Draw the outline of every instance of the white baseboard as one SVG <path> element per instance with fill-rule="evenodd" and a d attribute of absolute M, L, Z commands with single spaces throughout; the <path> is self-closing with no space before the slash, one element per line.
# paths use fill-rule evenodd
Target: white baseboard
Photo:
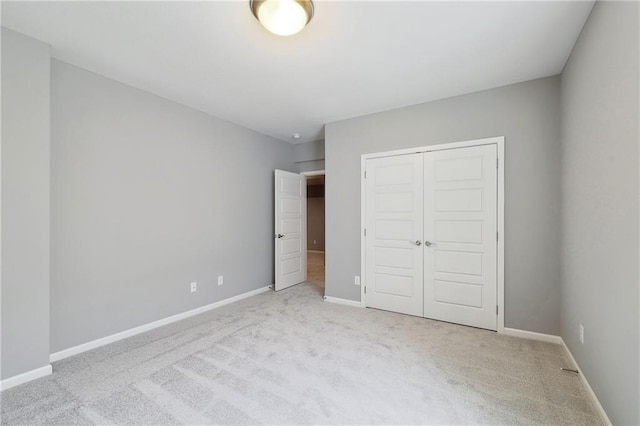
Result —
<path fill-rule="evenodd" d="M 324 300 L 327 302 L 345 305 L 347 306 L 358 307 L 362 307 L 361 302 L 345 299 L 327 296 L 324 296 Z"/>
<path fill-rule="evenodd" d="M 71 356 L 79 354 L 132 336 L 172 323 L 221 307 L 246 298 L 266 292 L 272 289 L 272 286 L 267 286 L 232 297 L 207 305 L 146 324 L 101 338 L 76 346 L 54 353 L 50 355 L 50 362 L 55 362 Z"/>
<path fill-rule="evenodd" d="M 562 344 L 562 340 L 560 336 L 546 334 L 517 329 L 511 328 L 504 328 L 504 334 L 510 336 L 518 337 L 527 339 L 540 341 L 558 344 Z"/>
<path fill-rule="evenodd" d="M 22 384 L 45 376 L 52 374 L 52 368 L 51 364 L 46 365 L 46 366 L 29 371 L 6 379 L 0 381 L 0 392 Z"/>
<path fill-rule="evenodd" d="M 561 345 L 566 352 L 572 363 L 574 368 L 579 372 L 579 376 L 581 381 L 585 387 L 587 391 L 603 421 L 607 425 L 611 426 L 612 424 L 605 411 L 587 380 L 581 369 L 563 339 L 561 339 Z"/>

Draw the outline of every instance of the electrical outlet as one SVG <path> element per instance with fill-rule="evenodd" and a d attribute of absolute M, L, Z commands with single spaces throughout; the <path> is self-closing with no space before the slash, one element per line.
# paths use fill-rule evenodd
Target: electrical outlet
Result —
<path fill-rule="evenodd" d="M 223 277 L 221 274 L 219 277 L 218 275 L 217 282 L 218 286 L 223 285 L 224 281 Z"/>
<path fill-rule="evenodd" d="M 358 286 L 360 285 L 360 276 L 355 276 L 354 279 L 354 284 Z"/>
<path fill-rule="evenodd" d="M 582 324 L 580 324 L 579 335 L 580 341 L 583 345 L 584 343 L 584 328 Z"/>
<path fill-rule="evenodd" d="M 192 293 L 197 291 L 197 282 L 191 282 L 190 286 L 191 292 Z"/>
<path fill-rule="evenodd" d="M 316 245 L 317 241 L 318 240 L 313 240 L 313 244 Z"/>

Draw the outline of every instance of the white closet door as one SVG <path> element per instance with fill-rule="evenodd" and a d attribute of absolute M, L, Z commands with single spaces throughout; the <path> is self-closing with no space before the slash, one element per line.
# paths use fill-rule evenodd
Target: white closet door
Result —
<path fill-rule="evenodd" d="M 366 257 L 365 298 L 366 306 L 418 316 L 423 316 L 423 266 L 422 251 L 423 219 L 423 154 L 413 154 L 367 160 L 366 171 Z"/>
<path fill-rule="evenodd" d="M 497 329 L 497 152 L 495 144 L 483 146 L 428 152 L 424 159 L 424 317 L 493 330 Z"/>
<path fill-rule="evenodd" d="M 277 291 L 302 282 L 306 279 L 306 181 L 302 175 L 275 169 L 275 290 Z"/>

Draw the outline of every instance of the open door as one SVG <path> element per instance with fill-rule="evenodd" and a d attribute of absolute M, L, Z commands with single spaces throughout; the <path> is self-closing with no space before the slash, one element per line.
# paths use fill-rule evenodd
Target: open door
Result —
<path fill-rule="evenodd" d="M 297 174 L 279 170 L 275 170 L 275 290 L 277 291 L 305 281 L 306 277 L 306 189 L 306 180 L 304 176 Z"/>

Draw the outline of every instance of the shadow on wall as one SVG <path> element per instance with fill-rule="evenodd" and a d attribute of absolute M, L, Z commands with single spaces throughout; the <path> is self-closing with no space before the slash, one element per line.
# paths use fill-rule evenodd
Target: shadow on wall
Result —
<path fill-rule="evenodd" d="M 307 250 L 321 251 L 325 251 L 325 200 L 324 196 L 325 188 L 324 182 L 325 178 L 324 176 L 307 177 Z"/>

